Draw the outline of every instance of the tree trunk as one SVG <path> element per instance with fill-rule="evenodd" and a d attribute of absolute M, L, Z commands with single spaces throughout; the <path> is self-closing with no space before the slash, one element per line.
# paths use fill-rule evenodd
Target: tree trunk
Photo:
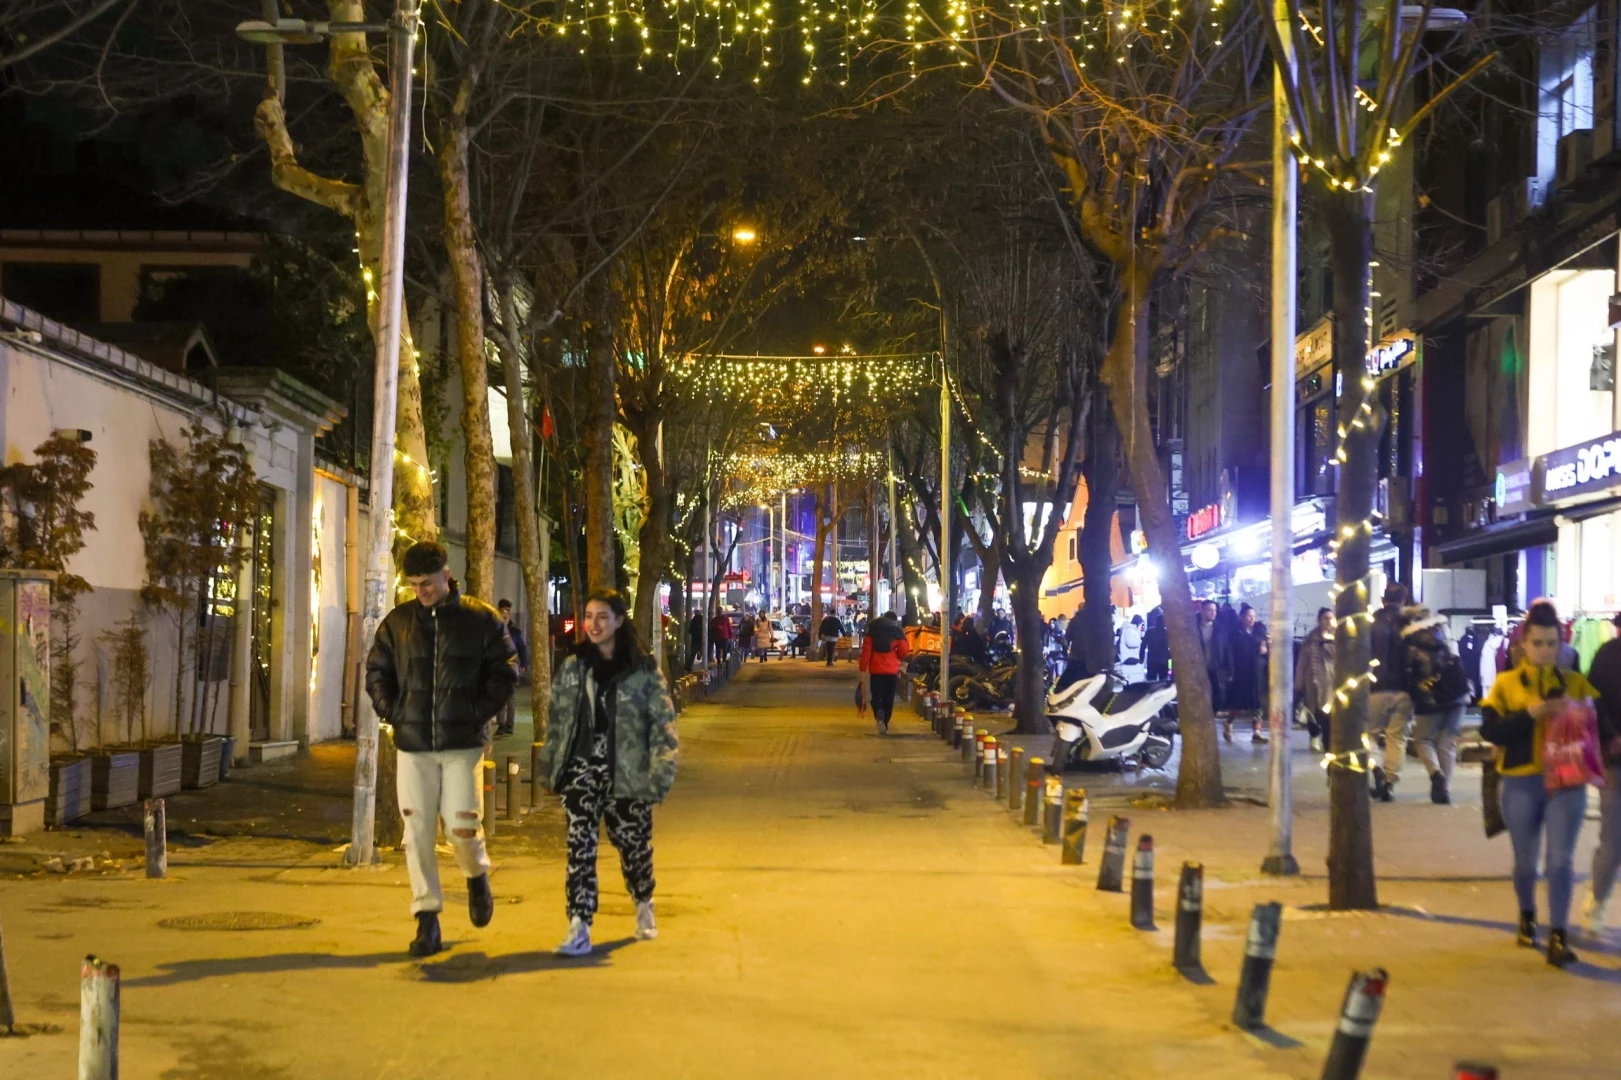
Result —
<path fill-rule="evenodd" d="M 536 500 L 536 484 L 532 456 L 533 438 L 524 401 L 521 358 L 517 342 L 502 336 L 502 364 L 512 456 L 518 550 L 524 580 L 527 620 L 527 640 L 530 646 L 531 708 L 536 742 L 543 738 L 550 685 L 550 648 L 547 567 L 549 536 L 544 535 Z M 510 288 L 501 290 L 501 322 L 510 331 L 518 325 Z M 471 567 L 472 527 L 469 523 L 469 563 Z M 491 585 L 493 589 L 493 547 L 491 553 Z"/>
<path fill-rule="evenodd" d="M 657 425 L 650 431 L 635 431 L 644 471 L 647 497 L 647 509 L 638 532 L 640 552 L 633 619 L 651 649 L 655 639 L 655 621 L 661 614 L 658 598 L 661 583 L 670 562 L 670 534 L 674 504 L 662 458 L 662 448 Z"/>
<path fill-rule="evenodd" d="M 562 487 L 562 505 L 565 546 L 568 559 L 571 606 L 575 621 L 575 641 L 583 637 L 583 613 L 585 590 L 582 586 L 584 580 L 579 551 L 580 524 L 577 519 L 576 502 L 569 471 L 566 464 L 559 462 Z"/>
<path fill-rule="evenodd" d="M 1337 487 L 1336 619 L 1335 686 L 1356 682 L 1333 711 L 1331 752 L 1341 756 L 1361 749 L 1368 713 L 1369 634 L 1356 621 L 1370 608 L 1369 581 L 1370 521 L 1376 484 L 1379 416 L 1359 413 L 1364 399 L 1368 337 L 1365 313 L 1370 303 L 1369 264 L 1372 258 L 1372 196 L 1356 192 L 1331 192 L 1326 196 L 1325 217 L 1329 226 L 1334 284 L 1333 358 L 1342 386 L 1336 409 L 1345 453 Z M 1329 906 L 1332 910 L 1376 909 L 1378 902 L 1374 871 L 1368 783 L 1365 774 L 1342 767 L 1330 768 Z"/>
<path fill-rule="evenodd" d="M 926 601 L 926 582 L 919 570 L 924 556 L 916 531 L 913 513 L 905 501 L 901 500 L 897 507 L 897 536 L 903 586 L 906 590 L 905 621 L 906 625 L 918 625 L 921 621 L 921 613 Z"/>
<path fill-rule="evenodd" d="M 1147 384 L 1147 331 L 1152 273 L 1141 265 L 1121 275 L 1129 293 L 1123 301 L 1102 374 L 1126 449 L 1126 458 L 1135 491 L 1139 515 L 1158 574 L 1169 643 L 1173 658 L 1183 747 L 1175 802 L 1183 808 L 1212 807 L 1224 802 L 1217 737 L 1210 690 L 1194 616 L 1191 593 L 1170 508 L 1167 485 L 1157 457 L 1149 422 Z"/>
<path fill-rule="evenodd" d="M 614 470 L 613 428 L 616 412 L 614 362 L 608 298 L 605 286 L 596 283 L 590 287 L 592 299 L 587 337 L 585 396 L 582 431 L 584 500 L 586 516 L 586 578 L 589 589 L 614 588 L 618 571 L 615 554 L 614 503 L 613 492 Z"/>
<path fill-rule="evenodd" d="M 809 633 L 812 646 L 810 653 L 815 654 L 824 607 L 821 596 L 823 576 L 825 571 L 825 555 L 828 535 L 835 511 L 826 487 L 816 493 L 816 531 L 813 564 L 811 610 Z"/>
<path fill-rule="evenodd" d="M 1088 500 L 1077 545 L 1082 570 L 1084 607 L 1076 615 L 1080 620 L 1084 656 L 1089 669 L 1095 672 L 1113 667 L 1115 655 L 1112 613 L 1112 541 L 1119 475 L 1119 431 L 1109 410 L 1108 392 L 1100 386 L 1094 392 L 1084 473 L 1088 490 Z"/>
<path fill-rule="evenodd" d="M 1015 733 L 1032 735 L 1050 734 L 1053 729 L 1046 716 L 1047 683 L 1045 661 L 1042 650 L 1043 624 L 1040 608 L 1040 581 L 1045 572 L 1038 559 L 1031 558 L 1022 568 L 1006 570 L 1010 596 L 1010 605 L 1019 642 L 1014 702 Z"/>
<path fill-rule="evenodd" d="M 495 603 L 496 486 L 495 463 L 488 407 L 488 383 L 483 305 L 484 280 L 471 214 L 467 112 L 473 89 L 472 78 L 463 77 L 441 132 L 438 159 L 443 187 L 444 239 L 451 272 L 457 325 L 457 348 L 462 389 L 462 427 L 467 500 L 465 593 L 489 603 Z M 508 377 L 509 413 L 522 414 L 522 397 L 513 400 L 513 378 Z M 515 443 L 528 427 L 511 427 Z M 523 520 L 523 495 L 518 496 L 518 517 Z M 510 356 L 504 363 L 516 369 L 517 364 Z M 524 487 L 515 474 L 515 488 Z"/>

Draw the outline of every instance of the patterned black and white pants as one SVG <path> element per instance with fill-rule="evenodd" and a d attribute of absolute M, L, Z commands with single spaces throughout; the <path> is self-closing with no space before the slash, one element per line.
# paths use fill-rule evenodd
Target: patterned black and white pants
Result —
<path fill-rule="evenodd" d="M 566 913 L 569 918 L 579 917 L 590 924 L 597 909 L 599 893 L 597 867 L 599 824 L 605 824 L 610 841 L 619 852 L 622 871 L 630 895 L 636 903 L 652 899 L 655 887 L 651 844 L 653 804 L 644 801 L 611 797 L 612 782 L 606 735 L 598 734 L 594 739 L 589 760 L 574 758 L 566 765 L 558 789 L 567 820 L 568 859 L 566 885 Z"/>

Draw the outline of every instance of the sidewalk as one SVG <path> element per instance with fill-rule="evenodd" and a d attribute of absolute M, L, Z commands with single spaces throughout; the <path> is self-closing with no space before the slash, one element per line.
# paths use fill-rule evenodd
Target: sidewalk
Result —
<path fill-rule="evenodd" d="M 122 1073 L 127 1078 L 504 1077 L 515 1073 L 617 1077 L 1318 1077 L 1349 970 L 1383 963 L 1393 980 L 1365 1077 L 1445 1077 L 1454 1058 L 1476 1056 L 1502 1064 L 1505 1078 L 1616 1076 L 1617 956 L 1578 947 L 1591 964 L 1560 974 L 1510 943 L 1506 844 L 1479 839 L 1477 807 L 1436 808 L 1407 801 L 1375 810 L 1384 899 L 1406 911 L 1331 918 L 1309 908 L 1322 899 L 1320 820 L 1303 783 L 1297 849 L 1309 875 L 1286 883 L 1259 879 L 1266 810 L 1253 806 L 1190 814 L 1130 808 L 1136 827 L 1151 827 L 1160 848 L 1159 933 L 1129 929 L 1125 898 L 1093 890 L 1101 824 L 1137 793 L 1096 791 L 1089 863 L 1071 869 L 967 781 L 963 768 L 903 705 L 890 738 L 880 740 L 851 708 L 852 670 L 773 660 L 681 716 L 683 759 L 675 793 L 656 816 L 659 940 L 632 941 L 633 911 L 604 843 L 597 954 L 588 961 L 558 961 L 548 952 L 562 934 L 562 822 L 553 798 L 520 821 L 494 823 L 496 921 L 483 932 L 468 927 L 461 884 L 445 858 L 447 953 L 420 964 L 403 953 L 411 928 L 402 866 L 343 870 L 337 852 L 346 836 L 352 748 L 341 745 L 241 773 L 226 786 L 171 801 L 171 878 L 144 881 L 129 815 L 0 849 L 0 923 L 20 1022 L 55 1025 L 58 1033 L 0 1040 L 0 1078 L 30 1080 L 71 1075 L 77 1049 L 77 960 L 93 951 L 124 967 Z M 1274 896 L 1289 905 L 1268 1014 L 1277 1032 L 1270 1043 L 1234 1032 L 1227 1020 L 1250 903 Z M 1170 970 L 1171 897 L 1182 857 L 1206 862 L 1205 962 L 1215 985 L 1195 986 Z M 126 864 L 62 875 L 38 869 L 41 854 L 104 850 Z M 496 749 L 528 760 L 523 716 L 517 734 Z"/>

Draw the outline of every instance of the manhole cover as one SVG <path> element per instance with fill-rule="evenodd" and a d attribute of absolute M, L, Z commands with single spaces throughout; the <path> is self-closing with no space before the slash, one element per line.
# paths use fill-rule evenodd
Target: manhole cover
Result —
<path fill-rule="evenodd" d="M 245 912 L 222 912 L 172 917 L 159 921 L 158 926 L 168 929 L 195 931 L 249 931 L 306 929 L 318 925 L 319 919 L 278 913 L 249 911 Z"/>

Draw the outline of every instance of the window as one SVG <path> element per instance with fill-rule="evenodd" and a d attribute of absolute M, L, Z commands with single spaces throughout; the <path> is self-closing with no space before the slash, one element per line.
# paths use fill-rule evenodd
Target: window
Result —
<path fill-rule="evenodd" d="M 1560 139 L 1575 132 L 1592 129 L 1594 121 L 1594 84 L 1595 8 L 1590 8 L 1542 47 L 1539 59 L 1539 101 L 1537 131 L 1537 175 L 1541 192 L 1549 190 L 1558 172 L 1558 144 Z"/>
<path fill-rule="evenodd" d="M 496 549 L 498 553 L 516 558 L 517 554 L 515 490 L 513 469 L 509 466 L 496 464 Z"/>
<path fill-rule="evenodd" d="M 1078 562 L 1078 543 L 1077 536 L 1072 533 L 1068 540 L 1068 551 L 1069 561 L 1072 563 Z"/>
<path fill-rule="evenodd" d="M 0 275 L 0 294 L 51 319 L 66 323 L 87 323 L 99 321 L 100 309 L 100 265 L 91 263 L 46 263 L 6 262 Z"/>

